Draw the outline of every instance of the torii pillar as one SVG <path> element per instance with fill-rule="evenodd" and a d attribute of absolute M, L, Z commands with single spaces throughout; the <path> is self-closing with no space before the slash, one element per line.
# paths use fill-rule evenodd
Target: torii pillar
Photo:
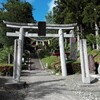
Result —
<path fill-rule="evenodd" d="M 64 34 L 62 33 L 62 29 L 59 29 L 59 33 L 58 31 L 59 35 L 59 42 L 60 54 L 61 64 L 62 76 L 67 76 L 67 71 L 65 57 L 64 44 L 64 40 L 63 37 L 64 39 Z"/>
<path fill-rule="evenodd" d="M 13 75 L 14 80 L 17 80 L 15 81 L 20 82 L 21 69 L 22 65 L 22 60 L 23 48 L 24 34 L 24 28 L 22 27 L 21 26 L 20 31 L 19 39 L 15 40 L 14 54 L 14 62 Z"/>

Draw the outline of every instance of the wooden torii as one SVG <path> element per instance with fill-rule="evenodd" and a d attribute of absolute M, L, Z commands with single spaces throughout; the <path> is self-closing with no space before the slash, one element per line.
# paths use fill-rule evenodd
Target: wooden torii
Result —
<path fill-rule="evenodd" d="M 38 29 L 38 24 L 28 23 L 17 23 L 13 22 L 3 21 L 6 25 L 6 26 L 11 28 L 15 28 L 19 29 L 19 31 L 13 32 L 7 32 L 7 36 L 19 37 L 19 39 L 15 40 L 14 49 L 14 61 L 13 76 L 14 80 L 17 80 L 15 81 L 20 82 L 20 77 L 22 62 L 23 45 L 24 37 L 59 37 L 59 42 L 60 54 L 61 64 L 62 76 L 67 76 L 67 71 L 65 58 L 64 43 L 64 39 L 63 39 L 64 37 L 69 38 L 74 37 L 74 30 L 77 24 L 76 23 L 72 24 L 46 24 L 46 29 L 50 30 L 54 29 L 52 30 L 58 30 L 58 34 L 51 34 L 49 33 L 44 36 L 38 36 L 38 34 L 36 33 L 32 33 L 26 32 L 23 30 L 28 29 Z M 70 34 L 63 33 L 62 30 L 70 30 Z"/>

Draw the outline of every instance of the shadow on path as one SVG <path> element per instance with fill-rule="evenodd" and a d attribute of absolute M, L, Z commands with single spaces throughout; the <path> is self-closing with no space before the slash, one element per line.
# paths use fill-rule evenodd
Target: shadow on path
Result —
<path fill-rule="evenodd" d="M 65 80 L 63 79 L 59 79 L 57 80 L 52 80 L 44 81 L 40 81 L 29 84 L 28 95 L 28 97 L 32 97 L 34 99 L 43 98 L 48 95 L 56 93 L 61 94 L 63 93 L 61 92 L 67 90 L 62 86 L 63 85 L 59 86 L 56 84 L 59 83 L 59 82 Z"/>

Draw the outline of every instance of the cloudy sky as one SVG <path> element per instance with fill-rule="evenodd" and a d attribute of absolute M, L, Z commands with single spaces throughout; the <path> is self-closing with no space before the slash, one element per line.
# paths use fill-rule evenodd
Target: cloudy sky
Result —
<path fill-rule="evenodd" d="M 52 8 L 54 5 L 54 0 L 25 0 L 28 2 L 32 5 L 34 10 L 33 11 L 33 15 L 36 21 L 44 21 L 45 19 L 46 14 L 47 16 L 48 11 L 52 10 Z M 1 4 L 2 2 L 6 3 L 7 0 L 0 0 L 0 7 L 1 9 Z"/>

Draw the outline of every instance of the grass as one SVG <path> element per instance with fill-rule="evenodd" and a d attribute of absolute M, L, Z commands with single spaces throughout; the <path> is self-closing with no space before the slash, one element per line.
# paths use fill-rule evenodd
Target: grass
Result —
<path fill-rule="evenodd" d="M 48 68 L 51 68 L 51 64 L 55 62 L 56 62 L 57 58 L 56 56 L 49 56 L 41 59 L 44 65 L 46 65 L 46 62 L 48 64 Z"/>
<path fill-rule="evenodd" d="M 12 67 L 14 65 L 12 64 L 8 64 L 0 63 L 0 67 L 7 66 Z"/>
<path fill-rule="evenodd" d="M 71 61 L 73 60 L 69 61 L 71 60 L 68 61 L 67 59 L 66 63 L 68 64 L 67 68 L 68 67 L 70 71 L 72 69 L 74 74 L 75 73 L 76 73 L 81 71 L 80 62 L 79 58 L 77 61 Z M 56 56 L 47 56 L 49 57 L 42 58 L 42 61 L 45 66 L 47 62 L 48 67 L 47 68 L 54 70 L 52 69 L 53 67 L 51 65 L 59 60 L 57 58 Z M 89 50 L 88 55 L 93 55 L 94 59 L 95 62 L 100 63 L 100 51 L 94 50 L 91 51 L 90 52 Z M 71 69 L 70 70 L 70 68 L 71 68 Z"/>

